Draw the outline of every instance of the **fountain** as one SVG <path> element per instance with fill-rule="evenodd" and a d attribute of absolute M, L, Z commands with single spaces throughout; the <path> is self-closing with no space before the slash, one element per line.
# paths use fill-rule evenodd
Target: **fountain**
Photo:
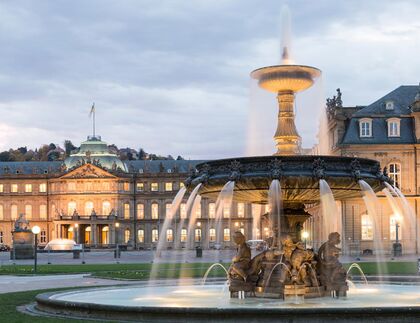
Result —
<path fill-rule="evenodd" d="M 382 172 L 377 161 L 359 158 L 301 155 L 301 139 L 296 129 L 294 115 L 294 99 L 296 93 L 309 88 L 322 73 L 319 69 L 308 66 L 290 64 L 289 48 L 284 45 L 281 65 L 260 68 L 253 71 L 250 76 L 257 80 L 260 87 L 276 94 L 278 103 L 278 126 L 275 133 L 276 151 L 273 156 L 244 157 L 209 161 L 197 165 L 195 171 L 185 182 L 187 190 L 191 195 L 188 208 L 193 210 L 195 197 L 217 200 L 216 224 L 219 228 L 219 241 L 224 208 L 230 208 L 232 200 L 260 205 L 270 204 L 269 224 L 271 236 L 267 240 L 269 248 L 252 257 L 244 235 L 239 230 L 232 235 L 237 248 L 237 253 L 227 271 L 229 286 L 225 293 L 225 284 L 201 284 L 193 286 L 147 286 L 42 294 L 37 297 L 37 309 L 42 311 L 100 318 L 144 321 L 177 322 L 194 321 L 209 322 L 268 321 L 321 322 L 336 320 L 354 321 L 363 317 L 390 320 L 399 319 L 398 311 L 403 309 L 408 317 L 420 317 L 420 308 L 415 306 L 420 302 L 420 297 L 413 286 L 394 287 L 384 286 L 366 287 L 349 290 L 347 272 L 339 261 L 340 247 L 340 236 L 337 219 L 338 213 L 335 201 L 371 195 L 392 184 L 390 179 Z M 309 249 L 302 241 L 302 229 L 305 221 L 311 217 L 307 207 L 322 202 L 324 243 L 317 250 Z M 399 292 L 404 293 L 405 298 L 397 301 L 392 295 Z M 178 203 L 173 202 L 174 214 L 184 191 L 176 199 Z M 204 281 L 211 270 L 222 264 L 214 264 L 207 272 Z M 193 228 L 195 219 L 190 219 L 189 230 Z"/>

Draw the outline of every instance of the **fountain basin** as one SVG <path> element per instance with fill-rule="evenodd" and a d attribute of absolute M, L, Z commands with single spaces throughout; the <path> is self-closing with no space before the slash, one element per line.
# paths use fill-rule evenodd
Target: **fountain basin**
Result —
<path fill-rule="evenodd" d="M 362 195 L 358 180 L 365 180 L 375 192 L 384 188 L 383 182 L 390 179 L 381 173 L 379 163 L 374 160 L 359 158 L 327 156 L 264 156 L 260 157 L 247 157 L 216 160 L 196 165 L 197 172 L 186 181 L 192 184 L 190 188 L 202 183 L 199 193 L 201 196 L 216 199 L 223 186 L 230 180 L 235 180 L 234 200 L 255 203 L 267 203 L 267 192 L 272 179 L 281 179 L 282 200 L 286 202 L 309 203 L 318 202 L 320 198 L 319 187 L 319 179 L 323 178 L 327 181 L 336 199 L 358 198 Z"/>
<path fill-rule="evenodd" d="M 222 284 L 209 285 L 134 287 L 121 287 L 86 289 L 67 292 L 44 293 L 37 296 L 36 310 L 44 313 L 77 317 L 113 320 L 121 320 L 143 322 L 236 322 L 240 321 L 253 322 L 326 322 L 330 321 L 351 322 L 357 321 L 412 322 L 420 318 L 420 294 L 417 285 L 376 285 L 360 286 L 349 290 L 348 297 L 336 299 L 328 297 L 309 299 L 297 304 L 277 299 L 252 298 L 242 299 L 229 299 L 226 287 Z"/>

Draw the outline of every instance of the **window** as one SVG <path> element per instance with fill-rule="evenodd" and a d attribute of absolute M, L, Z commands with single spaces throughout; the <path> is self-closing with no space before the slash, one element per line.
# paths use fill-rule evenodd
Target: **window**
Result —
<path fill-rule="evenodd" d="M 244 217 L 245 215 L 245 204 L 243 203 L 238 203 L 237 206 L 237 216 L 240 217 Z"/>
<path fill-rule="evenodd" d="M 159 217 L 159 205 L 157 203 L 153 203 L 151 206 L 151 211 L 152 219 L 158 219 Z"/>
<path fill-rule="evenodd" d="M 400 135 L 400 119 L 396 118 L 392 118 L 387 120 L 388 128 L 388 137 L 399 137 Z"/>
<path fill-rule="evenodd" d="M 129 229 L 125 229 L 124 234 L 124 242 L 127 244 L 129 242 L 130 238 L 130 231 Z"/>
<path fill-rule="evenodd" d="M 124 182 L 123 185 L 123 190 L 125 191 L 129 191 L 130 189 L 130 183 L 128 182 Z"/>
<path fill-rule="evenodd" d="M 136 190 L 139 192 L 143 192 L 144 190 L 144 183 L 137 183 L 136 186 Z"/>
<path fill-rule="evenodd" d="M 2 204 L 0 204 L 0 221 L 4 220 L 4 208 Z"/>
<path fill-rule="evenodd" d="M 202 230 L 200 228 L 196 228 L 198 229 L 195 229 L 195 242 L 200 242 L 202 237 Z"/>
<path fill-rule="evenodd" d="M 230 230 L 229 228 L 225 228 L 224 231 L 224 237 L 223 237 L 225 242 L 229 242 L 230 240 Z"/>
<path fill-rule="evenodd" d="M 45 230 L 41 230 L 40 235 L 40 243 L 43 244 L 47 243 L 47 237 L 46 232 Z"/>
<path fill-rule="evenodd" d="M 269 204 L 265 204 L 267 205 L 264 205 L 264 213 L 267 214 L 271 212 L 271 209 Z"/>
<path fill-rule="evenodd" d="M 11 218 L 12 220 L 16 220 L 18 216 L 18 209 L 17 205 L 11 205 Z"/>
<path fill-rule="evenodd" d="M 4 185 L 2 184 L 0 184 L 0 193 L 3 193 L 4 191 Z"/>
<path fill-rule="evenodd" d="M 215 218 L 216 212 L 216 210 L 215 203 L 209 203 L 208 208 L 209 206 L 209 218 Z"/>
<path fill-rule="evenodd" d="M 363 214 L 361 217 L 361 239 L 364 240 L 373 240 L 373 221 L 370 215 L 366 214 Z"/>
<path fill-rule="evenodd" d="M 130 219 L 130 204 L 128 203 L 124 203 L 124 219 Z"/>
<path fill-rule="evenodd" d="M 144 204 L 142 203 L 138 203 L 137 206 L 137 218 L 140 219 L 144 219 Z"/>
<path fill-rule="evenodd" d="M 25 184 L 25 192 L 27 193 L 31 193 L 32 191 L 32 184 Z"/>
<path fill-rule="evenodd" d="M 251 206 L 251 211 L 253 219 L 254 218 L 258 218 L 261 214 L 261 205 L 259 204 L 254 204 L 254 202 Z"/>
<path fill-rule="evenodd" d="M 167 217 L 171 216 L 171 210 L 172 204 L 170 203 L 166 203 L 165 208 L 165 216 Z"/>
<path fill-rule="evenodd" d="M 39 185 L 39 192 L 44 193 L 47 191 L 47 185 L 46 183 L 42 183 L 40 184 Z"/>
<path fill-rule="evenodd" d="M 396 240 L 397 234 L 397 224 L 398 226 L 398 240 L 401 240 L 402 235 L 401 222 L 401 217 L 398 215 L 391 215 L 390 218 L 390 240 Z"/>
<path fill-rule="evenodd" d="M 394 102 L 392 101 L 387 101 L 386 100 L 385 105 L 386 110 L 394 110 Z"/>
<path fill-rule="evenodd" d="M 209 231 L 209 241 L 211 242 L 215 242 L 216 240 L 216 230 L 214 228 L 210 228 Z"/>
<path fill-rule="evenodd" d="M 158 230 L 157 229 L 153 229 L 152 232 L 152 242 L 158 242 L 159 238 Z"/>
<path fill-rule="evenodd" d="M 25 207 L 25 213 L 26 219 L 30 220 L 31 218 L 32 220 L 32 205 L 28 204 L 26 204 Z"/>
<path fill-rule="evenodd" d="M 389 172 L 389 176 L 393 181 L 395 186 L 399 188 L 401 187 L 401 167 L 399 163 L 392 163 L 388 165 Z"/>
<path fill-rule="evenodd" d="M 179 187 L 181 188 L 185 187 L 185 186 L 184 182 L 180 182 Z"/>
<path fill-rule="evenodd" d="M 228 202 L 227 204 L 229 205 L 223 205 L 223 217 L 225 218 L 229 218 L 230 216 L 230 212 L 231 206 Z"/>
<path fill-rule="evenodd" d="M 186 242 L 187 240 L 187 229 L 183 228 L 181 231 L 181 235 L 180 240 L 182 242 Z"/>
<path fill-rule="evenodd" d="M 139 229 L 137 233 L 138 241 L 140 243 L 144 243 L 144 231 L 143 229 Z"/>
<path fill-rule="evenodd" d="M 180 218 L 183 219 L 187 218 L 187 214 L 186 203 L 181 203 L 180 208 Z"/>
<path fill-rule="evenodd" d="M 166 182 L 165 185 L 165 191 L 172 191 L 173 189 L 173 183 L 171 182 Z"/>
<path fill-rule="evenodd" d="M 157 191 L 159 190 L 159 186 L 158 183 L 154 182 L 152 183 L 151 184 L 151 191 Z"/>
<path fill-rule="evenodd" d="M 43 204 L 42 203 L 39 207 L 39 216 L 41 220 L 46 220 L 47 218 L 47 205 Z"/>
<path fill-rule="evenodd" d="M 201 218 L 201 203 L 196 203 L 196 218 Z"/>
<path fill-rule="evenodd" d="M 11 192 L 13 193 L 17 193 L 18 191 L 18 184 L 11 184 Z"/>
<path fill-rule="evenodd" d="M 68 215 L 73 215 L 76 210 L 76 202 L 72 201 L 68 203 Z"/>
<path fill-rule="evenodd" d="M 85 215 L 89 215 L 89 216 L 91 215 L 94 208 L 94 205 L 92 201 L 87 201 L 85 204 Z"/>
<path fill-rule="evenodd" d="M 173 242 L 173 231 L 172 229 L 167 229 L 166 236 L 166 238 L 167 242 Z"/>
<path fill-rule="evenodd" d="M 359 124 L 360 137 L 371 137 L 372 135 L 372 120 L 367 118 L 363 119 L 360 119 Z"/>
<path fill-rule="evenodd" d="M 4 235 L 3 231 L 0 231 L 0 243 L 4 243 Z"/>
<path fill-rule="evenodd" d="M 108 201 L 104 201 L 102 204 L 102 215 L 109 215 L 111 212 L 111 203 Z"/>

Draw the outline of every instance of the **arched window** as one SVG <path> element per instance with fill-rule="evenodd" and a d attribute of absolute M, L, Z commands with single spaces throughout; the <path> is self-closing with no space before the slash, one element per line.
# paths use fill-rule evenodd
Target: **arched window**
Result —
<path fill-rule="evenodd" d="M 157 229 L 152 229 L 152 242 L 158 242 L 159 238 L 159 234 Z"/>
<path fill-rule="evenodd" d="M 172 229 L 167 229 L 166 236 L 166 238 L 167 242 L 173 242 L 173 231 Z"/>
<path fill-rule="evenodd" d="M 152 219 L 159 219 L 159 205 L 156 203 L 152 203 L 151 207 L 151 211 Z"/>
<path fill-rule="evenodd" d="M 137 218 L 140 219 L 144 219 L 144 204 L 142 203 L 138 203 L 137 206 Z"/>
<path fill-rule="evenodd" d="M 230 240 L 230 230 L 229 228 L 225 228 L 224 230 L 224 234 L 223 238 L 225 242 L 229 242 Z"/>
<path fill-rule="evenodd" d="M 86 244 L 90 244 L 91 240 L 91 226 L 87 226 L 85 229 L 84 238 L 84 243 Z"/>
<path fill-rule="evenodd" d="M 124 210 L 123 211 L 124 219 L 130 219 L 130 205 L 127 201 L 126 204 L 125 202 L 123 206 Z"/>
<path fill-rule="evenodd" d="M 26 204 L 25 207 L 25 215 L 26 219 L 30 220 L 31 218 L 32 220 L 32 205 L 30 204 Z"/>
<path fill-rule="evenodd" d="M 4 220 L 4 208 L 2 204 L 0 204 L 0 221 Z"/>
<path fill-rule="evenodd" d="M 144 229 L 138 229 L 137 235 L 138 239 L 139 244 L 140 243 L 144 243 Z"/>
<path fill-rule="evenodd" d="M 108 201 L 104 201 L 102 204 L 102 215 L 109 215 L 111 212 L 111 203 Z"/>
<path fill-rule="evenodd" d="M 401 187 L 401 165 L 398 163 L 392 163 L 388 165 L 388 173 L 390 178 L 394 181 L 394 185 L 399 188 Z"/>
<path fill-rule="evenodd" d="M 216 240 L 216 230 L 214 228 L 210 228 L 209 231 L 209 241 L 211 242 L 215 242 Z"/>
<path fill-rule="evenodd" d="M 183 228 L 182 230 L 181 228 L 181 234 L 180 241 L 182 242 L 186 242 L 187 240 L 187 229 Z"/>
<path fill-rule="evenodd" d="M 388 128 L 388 137 L 400 137 L 400 119 L 396 118 L 391 118 L 387 120 Z"/>
<path fill-rule="evenodd" d="M 394 240 L 395 241 L 397 237 L 397 228 L 398 230 L 398 240 L 401 240 L 402 236 L 401 220 L 401 216 L 399 215 L 394 214 L 390 216 L 390 240 Z"/>
<path fill-rule="evenodd" d="M 13 204 L 12 206 L 11 204 L 11 218 L 12 220 L 16 220 L 18 216 L 18 209 L 17 205 Z"/>
<path fill-rule="evenodd" d="M 372 119 L 368 118 L 364 118 L 359 120 L 359 127 L 360 137 L 372 137 Z"/>
<path fill-rule="evenodd" d="M 373 240 L 373 220 L 371 216 L 367 214 L 363 214 L 361 217 L 361 239 L 364 240 Z"/>
<path fill-rule="evenodd" d="M 195 242 L 200 242 L 202 238 L 202 232 L 200 228 L 196 228 L 198 229 L 195 229 Z"/>
<path fill-rule="evenodd" d="M 215 203 L 209 203 L 208 208 L 209 206 L 209 218 L 213 218 L 214 219 L 216 214 L 216 210 Z"/>
<path fill-rule="evenodd" d="M 102 226 L 101 239 L 101 243 L 104 244 L 108 244 L 109 242 L 109 228 L 108 226 L 104 226 L 103 228 Z"/>
<path fill-rule="evenodd" d="M 127 227 L 127 229 L 125 229 L 124 234 L 124 242 L 127 244 L 129 242 L 130 238 L 130 231 Z"/>
<path fill-rule="evenodd" d="M 42 203 L 39 207 L 39 215 L 40 219 L 45 220 L 47 219 L 47 205 L 43 204 Z"/>
<path fill-rule="evenodd" d="M 89 216 L 91 215 L 94 208 L 94 205 L 92 201 L 87 201 L 85 204 L 85 215 L 89 215 Z"/>
<path fill-rule="evenodd" d="M 75 201 L 71 201 L 69 202 L 68 203 L 68 215 L 72 215 L 76 209 L 76 203 Z"/>

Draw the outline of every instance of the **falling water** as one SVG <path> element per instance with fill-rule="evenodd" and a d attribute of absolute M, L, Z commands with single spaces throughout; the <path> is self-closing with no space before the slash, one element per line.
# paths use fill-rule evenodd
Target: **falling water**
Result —
<path fill-rule="evenodd" d="M 339 212 L 332 192 L 328 184 L 324 179 L 320 179 L 319 183 L 320 187 L 320 197 L 322 212 L 322 241 L 327 241 L 329 233 L 334 232 L 341 232 L 341 217 Z"/>
<path fill-rule="evenodd" d="M 260 204 L 252 204 L 252 239 L 254 240 L 258 239 L 262 239 L 262 233 L 260 229 L 261 225 L 262 205 Z"/>
<path fill-rule="evenodd" d="M 368 282 L 367 278 L 359 264 L 355 263 L 352 263 L 348 269 L 347 272 L 347 276 L 351 271 L 353 268 L 357 269 L 361 275 L 362 278 L 366 286 L 367 284 L 368 286 Z M 353 285 L 354 287 L 354 284 Z"/>
<path fill-rule="evenodd" d="M 156 278 L 157 272 L 157 262 L 163 248 L 166 244 L 166 233 L 174 218 L 179 207 L 186 192 L 186 188 L 182 187 L 178 192 L 175 197 L 172 203 L 168 213 L 165 218 L 162 226 L 159 231 L 159 235 L 158 242 L 156 248 L 156 252 L 154 257 L 153 264 L 151 269 L 150 278 L 151 280 Z"/>
<path fill-rule="evenodd" d="M 393 214 L 402 214 L 401 208 L 395 198 L 392 194 L 390 190 L 388 188 L 384 188 L 382 191 L 385 195 L 392 210 Z"/>
<path fill-rule="evenodd" d="M 378 214 L 379 202 L 377 197 L 375 193 L 369 184 L 363 180 L 359 180 L 359 184 L 362 191 L 363 197 L 368 213 L 372 219 L 373 223 L 374 232 L 373 233 L 373 242 L 375 253 L 376 263 L 377 261 L 379 274 L 381 277 L 386 269 L 381 261 L 380 254 L 384 249 L 383 244 L 381 237 L 381 222 L 380 214 Z"/>
<path fill-rule="evenodd" d="M 216 231 L 218 234 L 217 241 L 220 245 L 222 243 L 223 231 L 222 227 L 224 215 L 224 209 L 229 209 L 229 216 L 230 214 L 235 184 L 235 181 L 228 181 L 224 186 L 221 191 L 216 201 L 216 214 L 215 221 L 217 230 Z"/>
<path fill-rule="evenodd" d="M 277 243 L 274 243 L 274 246 L 280 245 L 281 237 L 281 212 L 282 208 L 281 203 L 281 191 L 280 180 L 274 179 L 271 183 L 269 189 L 268 195 L 270 210 L 270 215 L 272 224 L 271 229 L 277 228 Z M 272 232 L 273 238 L 276 232 Z"/>
<path fill-rule="evenodd" d="M 404 195 L 398 187 L 394 186 L 394 190 L 402 203 L 402 204 L 404 211 L 404 219 L 408 220 L 408 228 L 410 228 L 410 238 L 411 238 L 415 237 L 416 219 L 416 215 L 412 207 Z"/>
<path fill-rule="evenodd" d="M 193 249 L 194 245 L 195 237 L 195 232 L 194 228 L 196 224 L 197 220 L 197 211 L 199 206 L 201 202 L 201 196 L 197 195 L 192 206 L 191 211 L 189 216 L 188 231 L 187 229 L 188 236 L 187 245 L 187 249 Z"/>
<path fill-rule="evenodd" d="M 284 5 L 282 8 L 281 15 L 281 42 L 280 46 L 281 52 L 281 64 L 293 64 L 293 60 L 291 59 L 292 55 L 291 54 L 291 33 L 292 35 L 291 26 L 291 16 L 290 11 L 288 6 Z"/>
<path fill-rule="evenodd" d="M 228 270 L 220 263 L 214 263 L 208 268 L 203 277 L 202 281 L 202 285 L 205 285 L 207 279 L 209 274 L 214 268 L 219 267 L 223 269 L 226 274 L 226 278 L 228 281 Z"/>

